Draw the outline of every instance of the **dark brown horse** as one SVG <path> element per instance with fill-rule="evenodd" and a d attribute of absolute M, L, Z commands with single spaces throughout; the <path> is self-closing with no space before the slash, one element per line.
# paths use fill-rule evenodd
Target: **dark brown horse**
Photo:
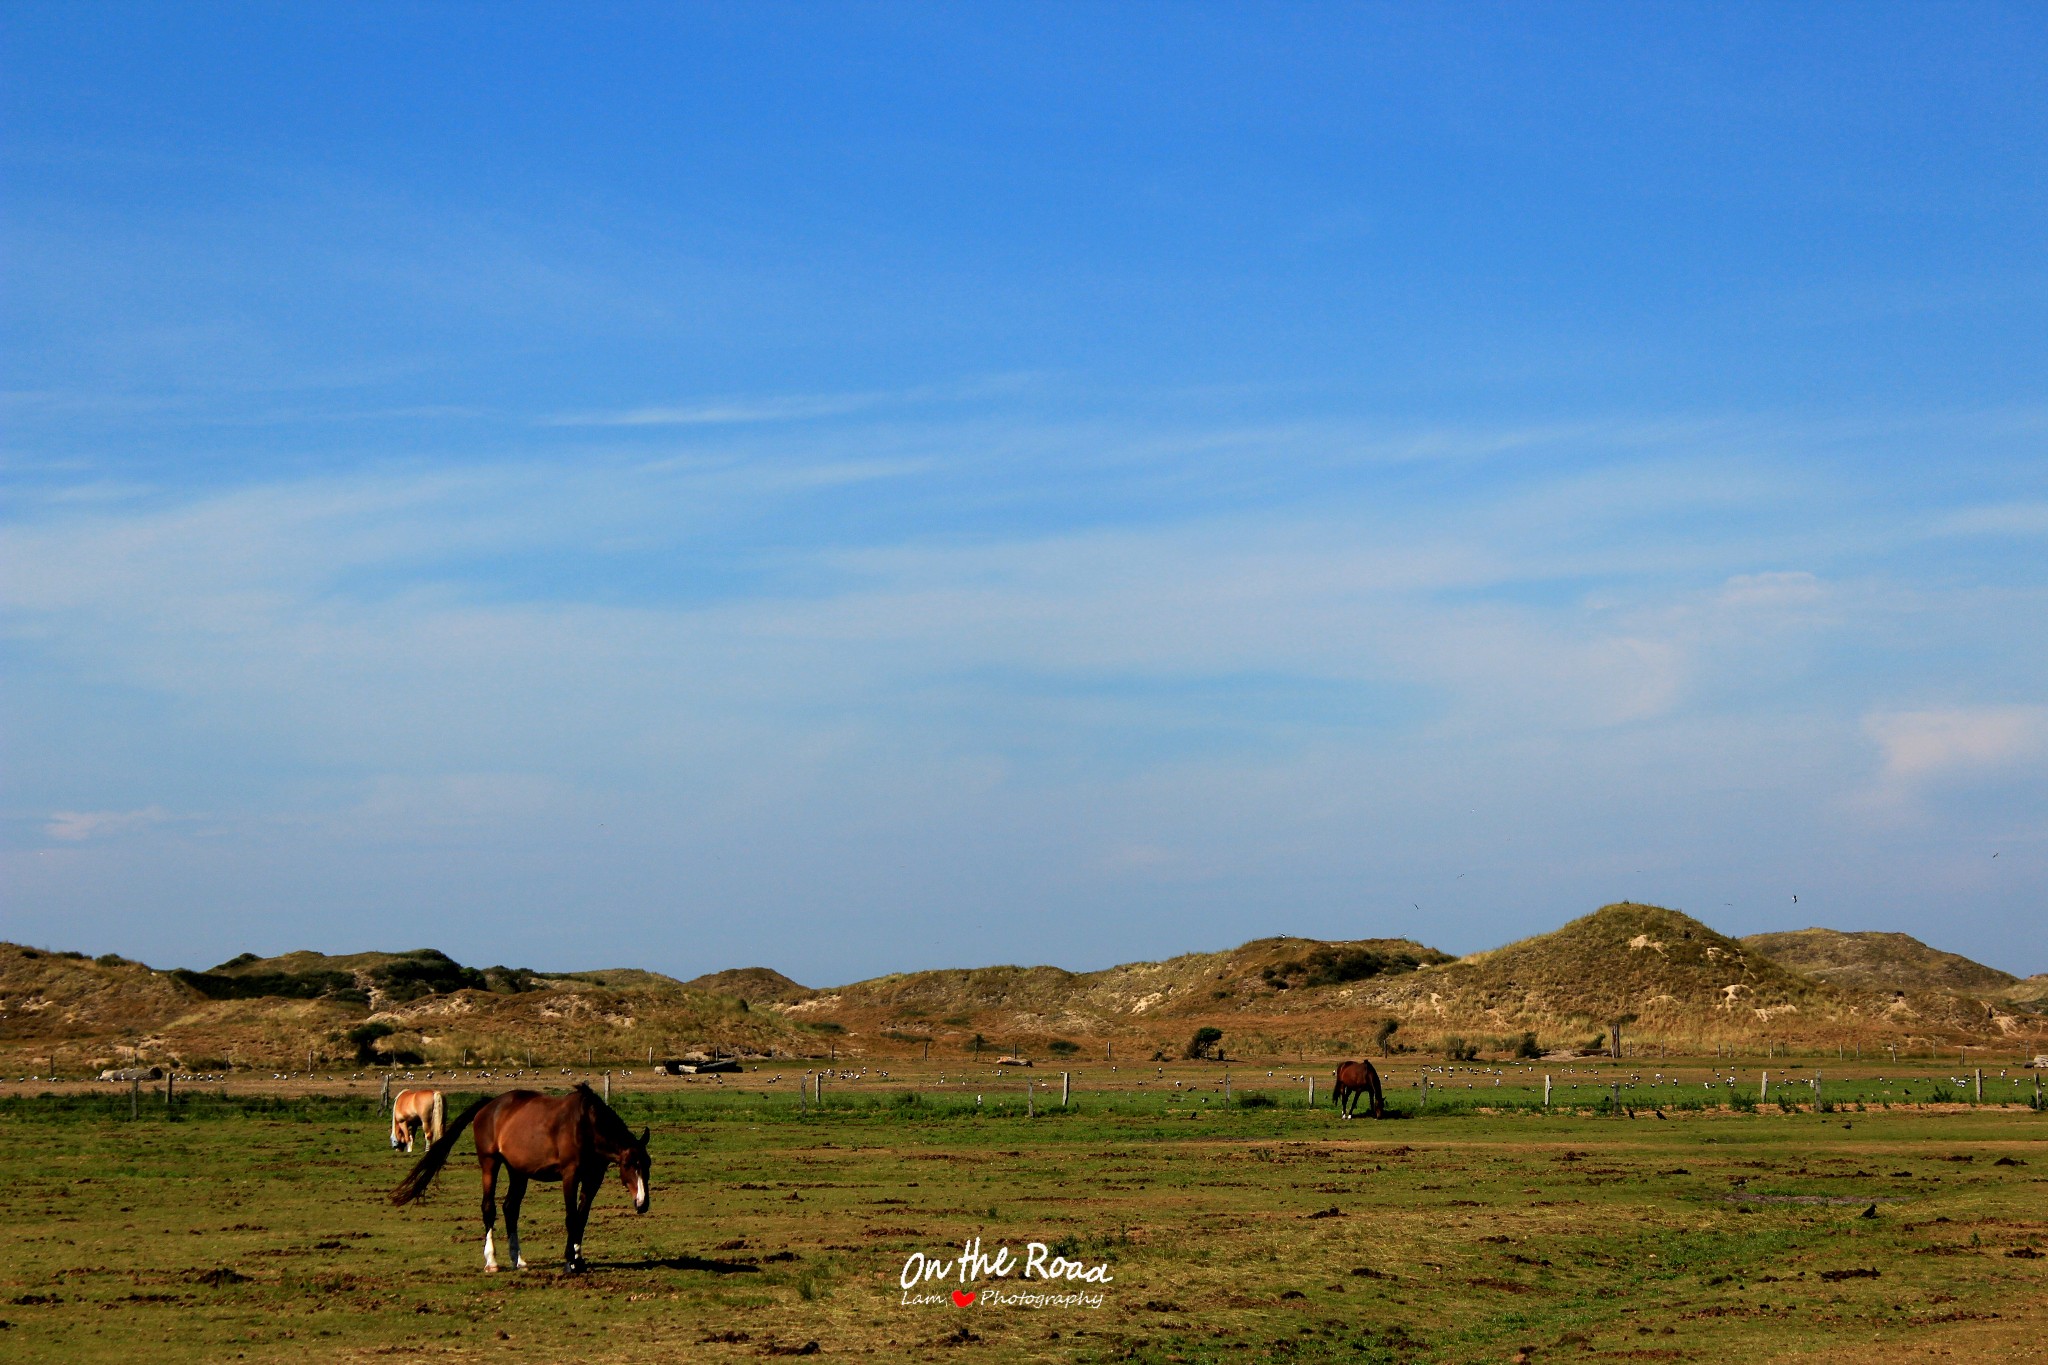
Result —
<path fill-rule="evenodd" d="M 608 1166 L 616 1166 L 639 1214 L 648 1210 L 650 1164 L 646 1129 L 636 1138 L 616 1113 L 584 1084 L 564 1096 L 548 1096 L 531 1090 L 516 1090 L 473 1103 L 447 1125 L 390 1198 L 403 1206 L 424 1195 L 452 1152 L 463 1130 L 472 1126 L 481 1173 L 485 1271 L 498 1270 L 493 1247 L 497 1176 L 501 1167 L 510 1174 L 505 1209 L 510 1259 L 515 1268 L 527 1268 L 519 1251 L 518 1216 L 529 1179 L 563 1184 L 567 1222 L 565 1268 L 571 1274 L 586 1268 L 580 1247 L 590 1208 Z"/>
<path fill-rule="evenodd" d="M 1384 1106 L 1380 1079 L 1376 1070 L 1369 1061 L 1346 1061 L 1337 1066 L 1333 1092 L 1339 1115 L 1345 1119 L 1354 1118 L 1357 1099 L 1362 1093 L 1370 1097 L 1369 1113 L 1375 1120 L 1384 1117 Z"/>

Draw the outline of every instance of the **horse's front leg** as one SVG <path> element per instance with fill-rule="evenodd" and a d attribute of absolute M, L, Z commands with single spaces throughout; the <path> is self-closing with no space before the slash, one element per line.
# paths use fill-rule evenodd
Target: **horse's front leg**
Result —
<path fill-rule="evenodd" d="M 565 1271 L 572 1274 L 580 1272 L 585 1266 L 581 1251 L 581 1243 L 591 1202 L 594 1195 L 594 1183 L 586 1180 L 579 1171 L 571 1170 L 564 1177 L 566 1241 L 565 1252 Z"/>
<path fill-rule="evenodd" d="M 495 1187 L 497 1171 L 497 1159 L 493 1156 L 481 1157 L 482 1206 L 481 1210 L 485 1231 L 483 1248 L 486 1273 L 495 1273 L 498 1269 L 494 1253 L 493 1236 L 496 1217 Z"/>
<path fill-rule="evenodd" d="M 518 1224 L 521 1207 L 528 1183 L 528 1177 L 515 1169 L 508 1168 L 509 1186 L 504 1203 L 504 1209 L 510 1262 L 517 1269 L 526 1269 L 527 1265 L 520 1251 Z"/>

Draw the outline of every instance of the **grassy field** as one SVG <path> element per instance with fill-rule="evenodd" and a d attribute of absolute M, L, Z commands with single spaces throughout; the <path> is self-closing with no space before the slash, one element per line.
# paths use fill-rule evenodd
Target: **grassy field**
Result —
<path fill-rule="evenodd" d="M 1393 1068 L 1390 1121 L 1342 1123 L 1306 1105 L 1305 1072 L 1233 1066 L 1228 1100 L 1217 1066 L 1077 1069 L 1074 1103 L 1061 1109 L 1058 1077 L 1039 1074 L 1028 1119 L 1021 1080 L 936 1065 L 837 1079 L 800 1115 L 794 1073 L 759 1072 L 725 1084 L 618 1078 L 614 1107 L 655 1131 L 654 1211 L 636 1219 L 616 1182 L 601 1196 L 586 1243 L 593 1273 L 560 1277 L 560 1197 L 536 1186 L 524 1218 L 529 1272 L 482 1275 L 474 1165 L 459 1153 L 429 1202 L 396 1210 L 384 1200 L 408 1163 L 387 1149 L 372 1082 L 307 1081 L 187 1088 L 173 1110 L 146 1091 L 132 1120 L 125 1091 L 0 1091 L 0 1357 L 74 1362 L 409 1358 L 568 1361 L 720 1360 L 791 1354 L 930 1359 L 1155 1361 L 1884 1359 L 1931 1354 L 2048 1360 L 2048 1116 L 2027 1107 L 2031 1078 L 1989 1075 L 1984 1106 L 1958 1067 L 1834 1067 L 1820 1095 L 1777 1077 L 1771 1103 L 1757 1104 L 1756 1063 L 1742 1063 L 1732 1090 L 1712 1061 L 1435 1068 L 1425 1109 L 1415 1063 Z M 914 1251 L 951 1261 L 973 1237 L 1021 1256 L 1032 1241 L 1113 1278 L 1058 1288 L 1100 1300 L 1038 1307 L 996 1298 L 1046 1286 L 984 1277 L 973 1306 L 952 1303 L 953 1281 L 907 1296 L 898 1276 Z"/>

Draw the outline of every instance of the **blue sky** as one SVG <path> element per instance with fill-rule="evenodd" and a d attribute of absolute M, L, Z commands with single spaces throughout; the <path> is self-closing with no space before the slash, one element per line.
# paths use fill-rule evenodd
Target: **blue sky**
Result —
<path fill-rule="evenodd" d="M 242 950 L 437 945 L 468 961 L 700 971 L 759 961 L 820 985 L 894 969 L 1021 960 L 1088 968 L 1279 934 L 1411 935 L 1456 952 L 1498 945 L 1621 897 L 1670 903 L 1732 933 L 1807 926 L 1901 929 L 2017 972 L 2048 971 L 2048 491 L 2047 22 L 2038 6 L 741 6 L 11 6 L 2 14 L 0 641 L 6 674 L 0 929 L 9 938 L 202 966 Z"/>

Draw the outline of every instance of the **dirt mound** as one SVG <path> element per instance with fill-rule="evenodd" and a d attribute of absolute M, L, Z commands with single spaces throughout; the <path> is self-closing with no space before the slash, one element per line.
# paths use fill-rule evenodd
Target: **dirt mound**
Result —
<path fill-rule="evenodd" d="M 697 977 L 683 984 L 692 989 L 736 997 L 754 1003 L 791 1002 L 807 998 L 815 992 L 776 971 L 763 967 L 745 967 L 720 971 Z"/>
<path fill-rule="evenodd" d="M 1162 961 L 1129 963 L 1082 974 L 1050 966 L 1003 966 L 938 970 L 883 976 L 822 992 L 796 1008 L 890 1010 L 906 1017 L 970 1016 L 987 1010 L 1033 1015 L 1071 1029 L 1139 1017 L 1180 1016 L 1257 1005 L 1281 1011 L 1315 1008 L 1318 989 L 1404 975 L 1426 966 L 1454 961 L 1449 955 L 1406 938 L 1329 942 L 1279 936 L 1257 940 L 1227 951 L 1184 955 Z"/>
<path fill-rule="evenodd" d="M 2002 998 L 2018 1002 L 2031 1002 L 2038 1005 L 2048 1005 L 2048 972 L 2028 977 L 2016 983 L 2012 988 L 2001 992 Z"/>
<path fill-rule="evenodd" d="M 1956 954 L 1940 951 L 1902 932 L 1848 932 L 1817 927 L 1796 931 L 1750 935 L 1741 940 L 1746 947 L 1791 969 L 1839 985 L 1878 991 L 1950 991 L 2004 996 L 2020 983 L 2017 977 Z"/>
<path fill-rule="evenodd" d="M 171 976 L 113 954 L 94 961 L 79 953 L 57 953 L 10 943 L 0 943 L 0 1040 L 59 1038 L 121 1032 L 133 1034 L 151 1032 L 192 1009 L 203 997 Z"/>
<path fill-rule="evenodd" d="M 590 1056 L 617 1059 L 715 1047 L 728 1054 L 786 1052 L 818 1047 L 815 1034 L 733 996 L 692 989 L 662 974 L 632 968 L 560 974 L 505 967 L 469 968 L 434 950 L 339 955 L 299 952 L 266 958 L 246 953 L 207 972 L 157 971 L 140 962 L 0 944 L 0 1044 L 29 1071 L 54 1052 L 69 1070 L 150 1062 L 192 1071 L 243 1067 L 295 1071 L 307 1066 L 352 1069 L 369 1059 L 414 1056 L 433 1066 L 468 1057 L 481 1063 L 581 1063 Z"/>
<path fill-rule="evenodd" d="M 72 1063 L 277 1067 L 354 1067 L 373 1057 L 550 1065 L 685 1053 L 888 1056 L 912 1049 L 1047 1058 L 1180 1056 L 1199 1030 L 1220 1030 L 1226 1056 L 1369 1051 L 1394 1023 L 1396 1043 L 1431 1051 L 1472 1045 L 1491 1054 L 1535 1044 L 1541 1050 L 1589 1048 L 1621 1022 L 1626 1038 L 1688 1048 L 1722 1042 L 1950 1044 L 1991 1039 L 2020 1045 L 2045 1033 L 2040 1008 L 2020 1002 L 2048 996 L 2048 979 L 2022 982 L 1900 935 L 1807 932 L 1736 940 L 1663 906 L 1612 904 L 1552 932 L 1458 960 L 1411 939 L 1261 938 L 1232 949 L 1079 972 L 1048 965 L 975 967 L 893 974 L 816 992 L 766 967 L 731 969 L 684 982 L 637 968 L 565 973 L 465 966 L 432 949 L 401 953 L 244 955 L 206 972 L 157 972 L 139 963 L 0 945 L 0 1045 L 25 1060 L 64 1046 Z M 1823 950 L 1834 955 L 1810 973 L 1787 962 Z M 1959 982 L 1996 982 L 1997 993 L 1965 994 Z M 1890 972 L 1879 989 L 1865 985 L 1872 962 Z"/>
<path fill-rule="evenodd" d="M 1579 1035 L 1587 1043 L 1617 1018 L 1634 1015 L 1633 1032 L 1688 1038 L 1732 1032 L 1751 1034 L 1763 1026 L 1805 1032 L 1801 1025 L 1838 1020 L 1855 1013 L 1855 1004 L 1829 986 L 1786 968 L 1681 912 L 1633 902 L 1608 905 L 1555 931 L 1492 950 L 1390 985 L 1377 1001 L 1397 1013 L 1512 1031 L 1533 1029 L 1544 1035 Z"/>

